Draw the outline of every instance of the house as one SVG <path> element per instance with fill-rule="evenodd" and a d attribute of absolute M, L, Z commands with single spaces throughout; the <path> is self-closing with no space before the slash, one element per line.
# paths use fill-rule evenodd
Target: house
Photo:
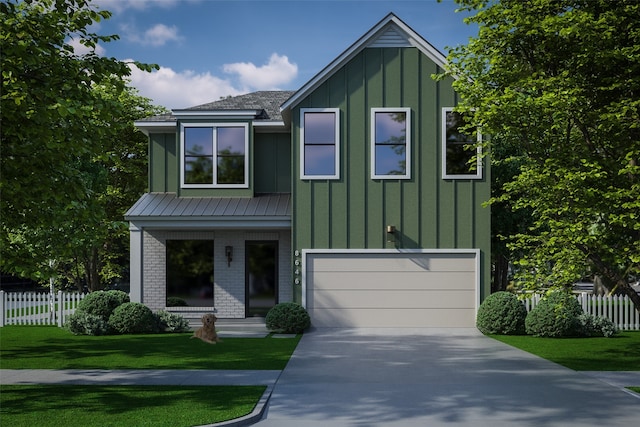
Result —
<path fill-rule="evenodd" d="M 149 136 L 149 189 L 125 215 L 130 224 L 131 272 L 131 298 L 155 310 L 166 309 L 184 314 L 216 311 L 218 318 L 262 317 L 277 302 L 294 301 L 306 306 L 316 327 L 473 327 L 478 303 L 490 293 L 490 210 L 482 205 L 490 196 L 490 170 L 486 159 L 478 160 L 470 148 L 478 135 L 458 130 L 465 117 L 453 110 L 458 100 L 450 79 L 435 81 L 431 76 L 442 71 L 446 58 L 394 14 L 389 14 L 297 91 L 254 92 L 138 121 L 135 125 Z"/>

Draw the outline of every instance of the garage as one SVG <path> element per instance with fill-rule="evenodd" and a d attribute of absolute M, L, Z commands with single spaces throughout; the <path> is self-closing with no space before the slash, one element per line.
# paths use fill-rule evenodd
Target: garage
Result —
<path fill-rule="evenodd" d="M 479 250 L 399 250 L 311 250 L 303 251 L 303 300 L 315 327 L 473 327 L 479 298 Z"/>

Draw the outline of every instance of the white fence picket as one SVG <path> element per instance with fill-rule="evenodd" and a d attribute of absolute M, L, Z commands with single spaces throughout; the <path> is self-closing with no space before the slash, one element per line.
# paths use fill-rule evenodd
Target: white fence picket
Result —
<path fill-rule="evenodd" d="M 602 296 L 585 293 L 579 293 L 577 298 L 584 312 L 595 316 L 607 318 L 613 322 L 620 330 L 640 330 L 640 314 L 636 309 L 629 297 L 625 295 Z M 531 311 L 542 299 L 542 295 L 538 294 L 529 295 L 523 300 L 527 311 Z"/>
<path fill-rule="evenodd" d="M 62 328 L 68 316 L 74 313 L 80 301 L 84 298 L 84 294 L 76 292 L 69 292 L 59 291 L 55 294 L 44 292 L 10 292 L 0 291 L 0 327 L 7 325 L 56 325 Z"/>

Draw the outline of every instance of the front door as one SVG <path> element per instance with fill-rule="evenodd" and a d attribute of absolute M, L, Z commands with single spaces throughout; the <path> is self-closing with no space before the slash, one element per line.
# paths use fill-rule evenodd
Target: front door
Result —
<path fill-rule="evenodd" d="M 246 293 L 246 317 L 262 316 L 266 316 L 267 312 L 277 303 L 278 288 L 277 290 L 278 276 L 277 266 L 278 264 L 278 241 L 246 241 Z"/>

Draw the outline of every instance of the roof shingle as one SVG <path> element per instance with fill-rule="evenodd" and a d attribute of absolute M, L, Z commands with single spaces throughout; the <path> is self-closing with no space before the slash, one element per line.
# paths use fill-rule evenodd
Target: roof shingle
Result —
<path fill-rule="evenodd" d="M 246 110 L 263 110 L 264 114 L 257 119 L 261 120 L 274 121 L 282 121 L 282 116 L 280 110 L 280 106 L 292 96 L 296 92 L 292 91 L 259 91 L 237 96 L 232 96 L 208 103 L 187 108 L 180 111 L 223 111 Z M 172 114 L 165 114 L 137 120 L 141 122 L 167 122 L 176 121 L 176 117 Z"/>

